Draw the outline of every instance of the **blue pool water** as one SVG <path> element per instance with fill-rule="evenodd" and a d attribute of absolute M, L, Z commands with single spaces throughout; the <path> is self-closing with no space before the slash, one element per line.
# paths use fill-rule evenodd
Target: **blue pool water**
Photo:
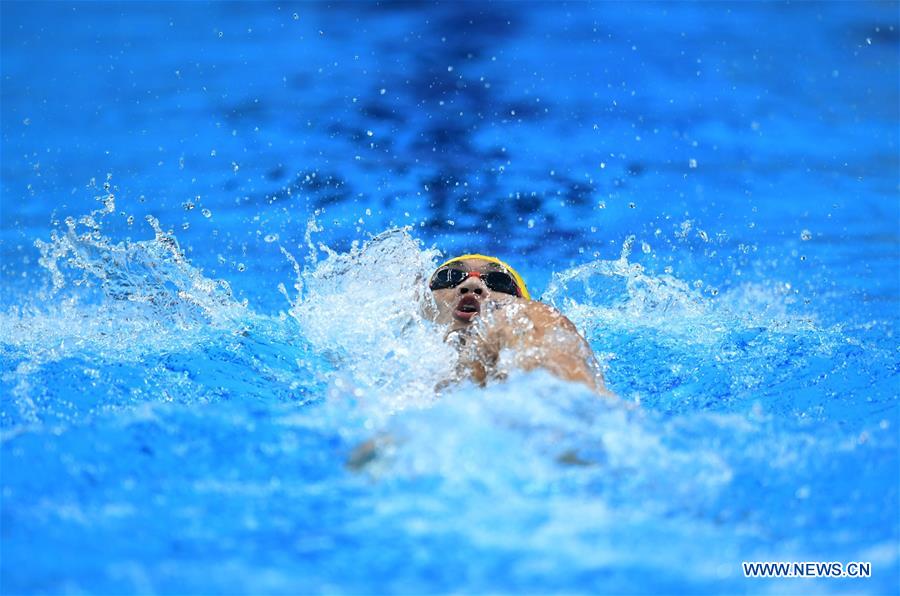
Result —
<path fill-rule="evenodd" d="M 385 593 L 484 592 L 896 593 L 900 580 L 900 348 L 898 3 L 511 3 L 126 3 L 1 3 L 2 10 L 2 209 L 0 213 L 0 442 L 2 498 L 2 593 Z M 524 275 L 534 295 L 557 306 L 579 326 L 598 355 L 618 402 L 603 404 L 583 389 L 541 373 L 513 374 L 507 383 L 434 392 L 453 356 L 418 312 L 421 279 L 445 256 L 472 250 L 505 257 Z M 869 579 L 746 579 L 741 561 L 866 561 L 873 570 Z M 345 465 L 356 446 L 373 437 L 383 442 L 380 457 L 360 471 Z"/>

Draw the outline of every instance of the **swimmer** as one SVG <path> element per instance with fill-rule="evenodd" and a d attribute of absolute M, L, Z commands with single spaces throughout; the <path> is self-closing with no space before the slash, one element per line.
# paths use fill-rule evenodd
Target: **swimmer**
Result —
<path fill-rule="evenodd" d="M 497 258 L 475 254 L 467 254 L 446 261 L 430 276 L 429 285 L 433 299 L 426 304 L 425 315 L 446 329 L 446 340 L 459 350 L 459 360 L 456 371 L 458 379 L 469 378 L 484 386 L 488 380 L 505 378 L 509 369 L 531 370 L 544 369 L 559 378 L 584 384 L 597 394 L 606 397 L 613 397 L 605 386 L 601 369 L 590 347 L 571 321 L 551 306 L 532 299 L 522 278 L 513 268 Z"/>
<path fill-rule="evenodd" d="M 477 254 L 468 254 L 445 261 L 431 276 L 428 283 L 432 299 L 425 302 L 423 314 L 446 330 L 445 340 L 455 346 L 459 353 L 455 381 L 470 379 L 481 385 L 504 378 L 510 369 L 532 370 L 543 369 L 564 380 L 582 383 L 599 396 L 612 398 L 616 397 L 606 389 L 601 369 L 590 347 L 571 321 L 554 308 L 531 298 L 523 279 L 513 268 L 496 258 Z M 376 460 L 382 452 L 395 445 L 395 438 L 385 434 L 359 444 L 347 458 L 349 469 L 360 470 Z M 556 457 L 560 463 L 568 465 L 590 465 L 573 452 L 567 451 Z"/>

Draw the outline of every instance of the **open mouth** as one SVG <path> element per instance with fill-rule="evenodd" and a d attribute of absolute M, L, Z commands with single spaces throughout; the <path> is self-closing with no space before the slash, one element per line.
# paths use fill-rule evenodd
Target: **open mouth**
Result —
<path fill-rule="evenodd" d="M 466 295 L 460 299 L 456 306 L 453 315 L 458 319 L 468 322 L 480 312 L 480 305 L 477 299 L 472 295 Z"/>

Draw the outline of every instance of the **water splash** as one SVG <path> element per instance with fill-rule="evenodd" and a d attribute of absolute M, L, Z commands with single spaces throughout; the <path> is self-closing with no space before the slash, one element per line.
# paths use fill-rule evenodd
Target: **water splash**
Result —
<path fill-rule="evenodd" d="M 456 354 L 443 342 L 441 331 L 423 317 L 422 307 L 431 297 L 425 281 L 433 270 L 439 253 L 433 249 L 423 249 L 420 242 L 411 236 L 408 228 L 387 230 L 361 245 L 355 243 L 348 253 L 339 253 L 322 244 L 313 247 L 311 234 L 319 229 L 314 222 L 307 228 L 307 244 L 312 248 L 302 271 L 294 258 L 288 255 L 299 275 L 290 312 L 306 339 L 340 364 L 341 372 L 334 385 L 338 394 L 349 394 L 357 398 L 367 395 L 377 400 L 379 410 L 390 411 L 413 404 L 428 404 L 435 398 L 435 387 L 451 373 Z M 326 256 L 319 261 L 319 252 Z"/>
<path fill-rule="evenodd" d="M 104 226 L 115 213 L 115 199 L 108 179 L 98 199 L 104 206 L 78 218 L 69 217 L 44 240 L 34 241 L 40 253 L 39 264 L 48 272 L 49 288 L 31 300 L 13 306 L 0 315 L 3 357 L 16 366 L 3 374 L 18 415 L 3 418 L 4 428 L 33 425 L 45 420 L 74 420 L 101 407 L 139 403 L 145 395 L 165 401 L 191 399 L 208 392 L 192 385 L 182 372 L 173 373 L 176 354 L 201 352 L 200 361 L 211 356 L 221 345 L 239 345 L 250 329 L 266 323 L 234 298 L 227 281 L 208 278 L 187 260 L 174 234 L 164 230 L 156 217 L 145 218 L 154 235 L 148 240 L 115 241 L 104 233 Z M 74 382 L 82 403 L 53 399 Z M 145 380 L 127 396 L 120 394 L 119 383 L 139 376 Z"/>
<path fill-rule="evenodd" d="M 667 274 L 656 276 L 648 275 L 641 264 L 628 261 L 636 237 L 628 235 L 624 242 L 619 258 L 615 260 L 596 260 L 554 274 L 541 299 L 559 308 L 589 333 L 599 326 L 671 328 L 672 320 L 697 320 L 710 312 L 709 304 L 683 281 Z"/>
<path fill-rule="evenodd" d="M 174 234 L 163 230 L 158 220 L 149 214 L 146 219 L 155 236 L 151 240 L 114 242 L 102 233 L 103 216 L 114 211 L 114 206 L 78 219 L 66 218 L 64 230 L 52 230 L 49 241 L 36 240 L 35 245 L 41 253 L 39 263 L 50 273 L 53 294 L 57 294 L 68 285 L 84 288 L 97 288 L 105 299 L 97 302 L 127 302 L 146 311 L 145 318 L 163 320 L 182 328 L 194 327 L 200 324 L 222 324 L 242 317 L 244 306 L 234 299 L 228 281 L 208 279 L 186 259 Z M 79 295 L 84 299 L 85 291 Z"/>
<path fill-rule="evenodd" d="M 554 274 L 542 299 L 558 307 L 579 327 L 604 362 L 614 390 L 631 399 L 669 408 L 721 407 L 734 401 L 770 398 L 769 407 L 784 408 L 788 397 L 784 392 L 811 369 L 826 368 L 836 354 L 858 351 L 841 326 L 822 327 L 809 313 L 799 312 L 787 285 L 774 280 L 737 285 L 713 297 L 703 295 L 697 288 L 669 274 L 653 275 L 640 264 L 629 261 L 635 237 L 627 237 L 618 259 L 594 261 Z M 647 367 L 642 359 L 655 364 Z"/>

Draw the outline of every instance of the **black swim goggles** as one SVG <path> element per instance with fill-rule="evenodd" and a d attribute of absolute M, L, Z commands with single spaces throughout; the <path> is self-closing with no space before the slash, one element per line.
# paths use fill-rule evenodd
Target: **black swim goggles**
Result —
<path fill-rule="evenodd" d="M 446 267 L 437 270 L 432 277 L 429 286 L 432 291 L 444 289 L 454 288 L 470 277 L 476 277 L 482 280 L 490 290 L 521 297 L 522 294 L 519 287 L 511 275 L 505 272 L 495 271 L 488 272 L 468 271 Z"/>

